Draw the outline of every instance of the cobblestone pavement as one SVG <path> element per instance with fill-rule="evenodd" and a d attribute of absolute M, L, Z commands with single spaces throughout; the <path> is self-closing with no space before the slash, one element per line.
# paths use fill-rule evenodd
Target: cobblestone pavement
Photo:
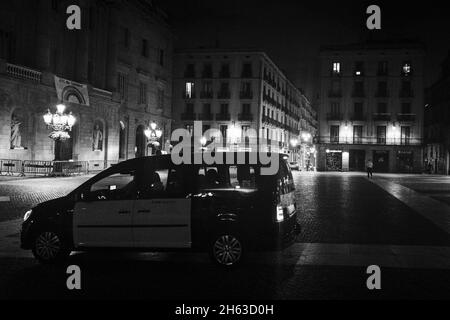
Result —
<path fill-rule="evenodd" d="M 423 214 L 423 205 L 420 197 L 414 202 L 408 200 L 414 190 L 398 188 L 393 191 L 382 185 L 404 177 L 396 176 L 377 176 L 372 182 L 362 174 L 344 173 L 296 173 L 294 175 L 297 188 L 297 201 L 300 206 L 299 221 L 302 231 L 296 244 L 280 253 L 254 253 L 249 256 L 246 263 L 236 269 L 226 271 L 210 263 L 206 254 L 166 253 L 125 254 L 111 253 L 75 253 L 63 267 L 40 266 L 31 256 L 30 252 L 18 249 L 19 242 L 17 230 L 21 220 L 0 222 L 0 298 L 136 298 L 192 300 L 197 298 L 214 299 L 232 298 L 265 299 L 361 299 L 450 298 L 450 235 L 440 225 Z M 37 201 L 66 193 L 86 179 L 86 177 L 48 180 L 28 180 L 0 182 L 0 196 L 9 196 L 12 216 L 19 216 L 19 211 Z M 66 266 L 75 263 L 82 268 L 82 292 L 71 292 L 66 289 Z M 369 291 L 366 287 L 366 267 L 372 264 L 380 265 L 382 272 L 382 291 Z"/>
<path fill-rule="evenodd" d="M 16 179 L 6 178 L 0 179 L 0 221 L 5 221 L 22 217 L 27 210 L 39 203 L 63 196 L 67 194 L 89 178 L 91 176 L 80 176 L 78 177 L 54 178 L 42 178 Z"/>

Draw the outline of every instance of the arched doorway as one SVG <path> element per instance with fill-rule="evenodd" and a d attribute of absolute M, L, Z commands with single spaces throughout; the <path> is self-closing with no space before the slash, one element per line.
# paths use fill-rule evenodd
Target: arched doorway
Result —
<path fill-rule="evenodd" d="M 72 129 L 73 130 L 69 132 L 70 138 L 63 140 L 55 140 L 55 150 L 54 148 L 55 161 L 63 161 L 72 160 L 73 158 L 73 146 L 74 136 L 77 128 L 76 124 Z"/>
<path fill-rule="evenodd" d="M 135 157 L 141 157 L 145 156 L 146 141 L 145 132 L 144 134 L 145 129 L 143 125 L 139 125 L 136 130 L 136 136 L 135 153 Z"/>

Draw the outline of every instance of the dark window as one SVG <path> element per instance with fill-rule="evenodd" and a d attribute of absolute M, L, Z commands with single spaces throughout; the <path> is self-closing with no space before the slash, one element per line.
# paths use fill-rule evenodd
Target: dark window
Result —
<path fill-rule="evenodd" d="M 354 103 L 354 114 L 357 115 L 362 115 L 363 113 L 363 103 L 357 102 L 359 103 Z"/>
<path fill-rule="evenodd" d="M 251 78 L 252 76 L 252 67 L 251 63 L 244 63 L 243 66 L 242 73 L 242 77 L 245 78 Z"/>
<path fill-rule="evenodd" d="M 223 78 L 229 78 L 230 76 L 230 72 L 229 63 L 222 63 L 220 73 L 220 77 Z"/>
<path fill-rule="evenodd" d="M 128 78 L 125 74 L 121 73 L 118 73 L 118 90 L 120 97 L 122 100 L 126 100 L 128 97 Z"/>
<path fill-rule="evenodd" d="M 385 144 L 386 142 L 386 126 L 377 126 L 377 143 L 380 144 Z"/>
<path fill-rule="evenodd" d="M 96 14 L 95 7 L 91 6 L 89 9 L 89 30 L 94 30 L 95 26 Z"/>
<path fill-rule="evenodd" d="M 250 106 L 252 105 L 248 104 L 243 104 L 242 107 L 242 113 L 246 115 L 250 114 Z"/>
<path fill-rule="evenodd" d="M 336 102 L 332 102 L 334 103 L 331 103 L 330 112 L 332 115 L 339 115 L 340 113 L 340 104 Z"/>
<path fill-rule="evenodd" d="M 383 114 L 387 113 L 387 104 L 383 102 L 382 103 L 378 103 L 377 106 L 377 113 Z"/>
<path fill-rule="evenodd" d="M 187 104 L 186 105 L 186 114 L 193 114 L 194 112 L 194 105 L 195 104 L 189 103 Z"/>
<path fill-rule="evenodd" d="M 388 62 L 386 61 L 379 61 L 378 64 L 378 75 L 383 76 L 387 75 L 388 73 Z"/>
<path fill-rule="evenodd" d="M 355 81 L 354 84 L 354 96 L 361 97 L 364 95 L 364 83 L 361 81 Z"/>
<path fill-rule="evenodd" d="M 139 104 L 146 104 L 147 102 L 147 87 L 146 83 L 140 82 L 139 87 Z"/>
<path fill-rule="evenodd" d="M 160 89 L 158 89 L 158 95 L 157 108 L 161 110 L 165 109 L 164 108 L 165 96 L 164 98 L 165 94 L 164 90 Z"/>
<path fill-rule="evenodd" d="M 195 78 L 195 65 L 193 64 L 188 64 L 186 67 L 185 73 L 185 77 L 188 78 Z"/>
<path fill-rule="evenodd" d="M 203 113 L 204 115 L 208 115 L 211 114 L 211 104 L 207 103 L 208 104 L 203 104 Z"/>
<path fill-rule="evenodd" d="M 378 82 L 377 95 L 381 97 L 386 97 L 387 95 L 387 82 L 385 81 L 380 81 Z"/>
<path fill-rule="evenodd" d="M 229 108 L 228 104 L 221 104 L 220 107 L 220 112 L 223 116 L 224 115 L 228 114 L 228 108 Z"/>
<path fill-rule="evenodd" d="M 129 48 L 130 33 L 128 28 L 124 27 L 122 31 L 123 33 L 123 45 L 125 48 Z"/>
<path fill-rule="evenodd" d="M 148 57 L 148 43 L 146 39 L 142 39 L 141 55 L 144 57 Z"/>
<path fill-rule="evenodd" d="M 165 61 L 164 60 L 164 56 L 165 54 L 163 49 L 159 49 L 158 52 L 158 61 L 160 66 L 164 66 Z"/>
<path fill-rule="evenodd" d="M 204 65 L 202 76 L 204 78 L 211 78 L 213 77 L 212 72 L 212 64 L 208 63 Z"/>
<path fill-rule="evenodd" d="M 14 45 L 13 36 L 12 32 L 6 31 L 0 29 L 0 58 L 1 58 L 7 61 L 11 61 L 13 57 L 14 51 Z"/>
<path fill-rule="evenodd" d="M 56 11 L 57 13 L 58 9 L 58 2 L 61 0 L 52 0 L 51 3 L 52 10 Z"/>

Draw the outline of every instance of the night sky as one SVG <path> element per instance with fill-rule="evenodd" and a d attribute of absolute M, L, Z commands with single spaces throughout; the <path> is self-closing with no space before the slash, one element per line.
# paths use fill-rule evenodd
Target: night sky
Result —
<path fill-rule="evenodd" d="M 293 1 L 281 0 L 277 1 L 235 0 L 222 1 L 212 0 L 158 0 L 157 3 L 169 14 L 175 37 L 176 48 L 213 47 L 232 48 L 239 47 L 260 49 L 266 52 L 285 72 L 294 83 L 305 90 L 308 97 L 312 99 L 317 91 L 317 59 L 320 45 L 356 43 L 369 36 L 378 39 L 413 39 L 421 42 L 427 47 L 426 82 L 427 87 L 439 77 L 440 66 L 450 48 L 450 33 L 448 13 L 443 2 L 435 3 L 431 6 L 420 5 L 412 1 L 379 1 L 375 2 L 361 1 Z M 367 17 L 366 9 L 369 4 L 376 4 L 381 7 L 382 17 L 382 30 L 369 32 L 365 26 Z"/>

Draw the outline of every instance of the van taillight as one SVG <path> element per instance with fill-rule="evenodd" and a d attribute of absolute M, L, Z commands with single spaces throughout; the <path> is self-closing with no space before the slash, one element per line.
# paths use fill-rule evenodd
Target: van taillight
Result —
<path fill-rule="evenodd" d="M 281 205 L 277 205 L 276 208 L 276 220 L 277 222 L 281 222 L 284 221 L 284 211 L 282 206 Z"/>

